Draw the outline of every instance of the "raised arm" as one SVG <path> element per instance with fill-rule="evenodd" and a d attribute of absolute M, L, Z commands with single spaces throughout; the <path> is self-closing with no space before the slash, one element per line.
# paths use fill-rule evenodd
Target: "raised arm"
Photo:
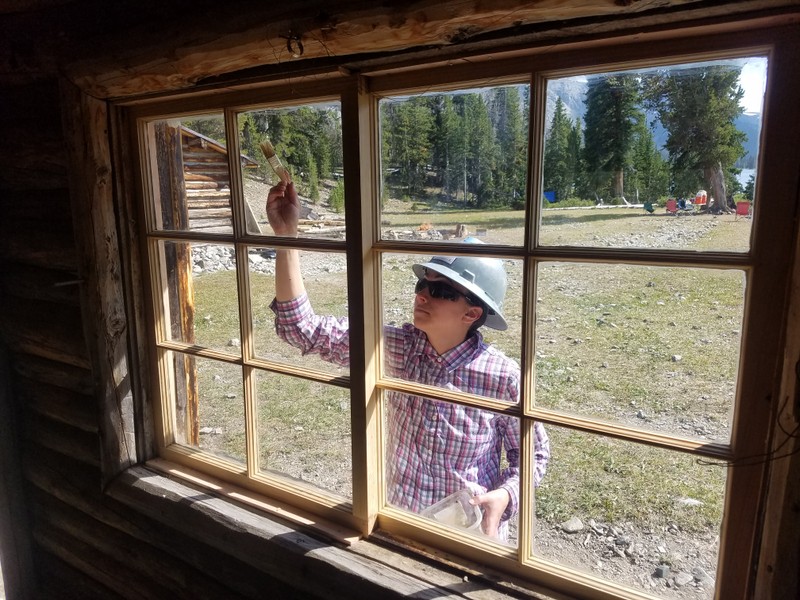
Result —
<path fill-rule="evenodd" d="M 284 237 L 298 237 L 299 202 L 293 182 L 286 183 L 282 182 L 270 189 L 267 199 L 266 211 L 269 222 L 275 234 Z M 299 252 L 294 249 L 276 249 L 276 299 L 281 302 L 292 300 L 302 295 L 305 291 L 300 268 Z"/>

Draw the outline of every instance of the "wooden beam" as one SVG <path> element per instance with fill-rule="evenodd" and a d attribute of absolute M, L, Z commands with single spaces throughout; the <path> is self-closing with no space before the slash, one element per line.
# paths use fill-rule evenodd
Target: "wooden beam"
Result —
<path fill-rule="evenodd" d="M 112 167 L 109 147 L 107 106 L 104 102 L 87 96 L 69 82 L 62 80 L 61 91 L 63 123 L 69 158 L 70 191 L 82 297 L 82 321 L 90 363 L 95 379 L 95 393 L 99 408 L 102 449 L 101 465 L 104 481 L 108 481 L 137 460 L 132 394 L 128 358 L 128 338 L 122 279 L 123 266 L 120 261 L 112 185 Z"/>
<path fill-rule="evenodd" d="M 431 600 L 457 595 L 458 590 L 449 590 L 420 577 L 425 574 L 407 573 L 381 563 L 369 554 L 370 542 L 358 542 L 359 551 L 320 540 L 295 529 L 279 519 L 255 512 L 178 481 L 161 476 L 146 468 L 136 466 L 123 473 L 107 490 L 111 497 L 137 512 L 150 515 L 156 520 L 184 535 L 253 567 L 272 577 L 295 586 L 297 596 L 361 599 L 386 599 L 411 597 Z M 496 599 L 506 596 L 485 585 L 470 596 Z"/>
<path fill-rule="evenodd" d="M 711 3 L 699 0 L 661 0 L 655 3 L 638 0 L 586 0 L 575 4 L 556 0 L 483 2 L 479 0 L 419 0 L 407 3 L 346 1 L 335 3 L 315 1 L 280 5 L 233 0 L 215 9 L 199 10 L 186 1 L 158 5 L 163 14 L 156 15 L 140 3 L 130 3 L 128 10 L 109 11 L 89 22 L 84 17 L 85 2 L 76 2 L 60 10 L 4 16 L 8 36 L 0 36 L 0 72 L 10 78 L 60 70 L 80 87 L 95 97 L 113 98 L 193 87 L 201 79 L 265 65 L 287 65 L 295 72 L 317 59 L 336 66 L 362 57 L 427 48 L 433 58 L 445 48 L 467 48 L 474 42 L 494 38 L 508 40 L 520 35 L 544 36 L 554 40 L 600 29 L 605 32 L 632 27 L 638 28 L 693 19 L 716 18 L 797 5 L 794 0 L 727 0 Z"/>
<path fill-rule="evenodd" d="M 800 587 L 800 546 L 797 542 L 800 538 L 800 439 L 797 434 L 800 423 L 800 239 L 794 238 L 794 255 L 786 257 L 793 262 L 792 278 L 788 293 L 790 301 L 784 330 L 785 346 L 781 385 L 779 395 L 779 410 L 775 417 L 777 424 L 771 446 L 774 455 L 771 464 L 765 510 L 764 527 L 754 596 L 754 600 L 794 600 Z M 794 204 L 800 207 L 800 191 Z"/>

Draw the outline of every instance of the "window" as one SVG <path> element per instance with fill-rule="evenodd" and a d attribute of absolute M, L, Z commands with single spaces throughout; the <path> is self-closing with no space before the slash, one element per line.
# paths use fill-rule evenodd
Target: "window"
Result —
<path fill-rule="evenodd" d="M 757 45 L 740 49 L 709 38 L 695 55 L 642 60 L 615 52 L 567 65 L 559 56 L 461 68 L 440 68 L 352 77 L 196 96 L 188 109 L 180 99 L 145 102 L 130 108 L 137 132 L 152 315 L 152 347 L 157 358 L 160 452 L 166 457 L 369 534 L 375 526 L 571 593 L 589 597 L 666 597 L 674 586 L 693 586 L 699 598 L 742 591 L 757 523 L 745 490 L 759 489 L 759 461 L 769 429 L 768 414 L 752 400 L 772 384 L 769 375 L 748 367 L 769 336 L 752 325 L 763 320 L 770 302 L 757 284 L 773 276 L 775 267 L 760 260 L 759 231 L 789 218 L 786 206 L 760 193 L 785 175 L 764 162 L 761 128 L 770 49 Z M 460 383 L 462 364 L 451 363 L 422 375 L 396 366 L 422 347 L 408 345 L 402 324 L 422 321 L 413 304 L 416 292 L 447 307 L 480 306 L 494 321 L 481 329 L 485 341 L 522 368 L 511 394 Z M 508 483 L 514 516 L 502 519 L 500 539 L 478 534 L 470 505 L 448 505 L 448 518 L 432 518 L 426 507 L 442 498 L 437 472 L 421 473 L 418 458 L 397 450 L 408 441 L 397 411 L 410 405 L 434 438 L 424 449 L 435 457 L 469 458 L 463 438 L 496 447 L 496 472 L 484 487 Z M 274 329 L 275 264 L 287 249 L 297 250 L 308 298 L 333 339 L 329 360 L 292 348 Z M 259 145 L 268 140 L 301 194 L 298 237 L 276 235 L 265 215 L 266 192 L 279 178 Z M 431 267 L 432 255 L 444 266 L 466 260 L 501 266 L 507 285 L 498 293 L 468 278 L 445 290 L 434 285 L 451 272 Z M 407 502 L 393 485 L 404 468 L 424 490 Z M 553 453 L 542 479 L 542 468 L 545 430 Z M 433 312 L 427 340 L 441 339 Z M 732 210 L 736 201 L 752 205 L 745 215 Z M 464 479 L 474 493 L 481 480 Z"/>

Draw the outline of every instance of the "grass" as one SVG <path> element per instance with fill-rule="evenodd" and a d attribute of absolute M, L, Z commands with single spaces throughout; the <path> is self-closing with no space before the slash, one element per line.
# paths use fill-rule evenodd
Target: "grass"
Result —
<path fill-rule="evenodd" d="M 543 407 L 664 433 L 710 441 L 727 441 L 735 389 L 745 284 L 740 271 L 622 265 L 601 268 L 588 264 L 548 263 L 539 266 L 535 312 L 536 336 L 532 358 L 535 371 L 534 401 Z M 613 523 L 634 523 L 649 529 L 673 523 L 683 530 L 700 532 L 719 527 L 724 497 L 726 470 L 698 465 L 691 456 L 548 425 L 553 453 L 548 473 L 536 496 L 537 517 L 555 524 L 573 515 Z M 351 495 L 349 399 L 341 388 L 276 375 L 258 374 L 259 453 L 264 469 L 273 469 L 343 494 Z M 671 217 L 624 209 L 544 211 L 540 236 L 543 244 L 561 244 L 741 251 L 749 246 L 749 221 L 707 216 Z M 238 369 L 203 360 L 198 372 L 202 399 L 201 426 L 220 427 L 224 432 L 203 446 L 243 460 L 241 375 Z M 239 353 L 228 341 L 239 337 L 234 273 L 218 272 L 194 278 L 197 341 L 214 348 Z M 392 227 L 411 227 L 421 219 L 438 227 L 488 226 L 487 241 L 521 245 L 523 237 L 521 212 L 412 211 L 396 202 L 384 214 Z M 271 275 L 253 275 L 251 300 L 257 353 L 271 359 L 344 374 L 348 371 L 300 354 L 275 337 L 270 304 L 275 290 Z M 384 256 L 383 282 L 384 322 L 398 324 L 410 319 L 413 284 L 410 267 L 420 256 L 395 254 Z M 487 340 L 518 360 L 521 355 L 521 263 L 506 260 L 510 281 L 505 311 L 510 326 L 508 332 L 484 331 Z M 345 274 L 309 270 L 304 278 L 318 314 L 346 315 Z M 219 393 L 224 382 L 235 391 Z M 313 256 L 303 263 L 313 266 Z"/>

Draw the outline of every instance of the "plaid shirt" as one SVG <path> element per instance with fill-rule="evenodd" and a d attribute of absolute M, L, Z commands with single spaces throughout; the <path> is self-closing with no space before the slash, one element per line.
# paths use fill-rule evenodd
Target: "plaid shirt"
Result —
<path fill-rule="evenodd" d="M 392 504 L 416 513 L 464 487 L 477 494 L 501 488 L 509 492 L 510 502 L 502 518 L 500 536 L 506 538 L 507 522 L 517 511 L 519 478 L 519 419 L 482 410 L 390 391 L 387 395 L 387 457 L 387 496 Z M 484 343 L 480 332 L 476 332 L 461 344 L 440 356 L 429 343 L 425 334 L 411 324 L 399 328 L 387 326 L 384 330 L 385 375 L 410 381 L 467 392 L 513 403 L 518 402 L 520 371 L 518 365 L 498 350 Z M 305 294 L 288 302 L 273 302 L 272 307 L 276 314 L 276 331 L 280 337 L 305 353 L 317 353 L 325 360 L 344 366 L 349 365 L 349 340 L 347 319 L 316 316 Z M 549 457 L 549 439 L 542 424 L 534 423 L 535 447 L 534 484 L 538 485 L 544 475 Z M 506 452 L 507 468 L 501 469 L 502 449 Z"/>

